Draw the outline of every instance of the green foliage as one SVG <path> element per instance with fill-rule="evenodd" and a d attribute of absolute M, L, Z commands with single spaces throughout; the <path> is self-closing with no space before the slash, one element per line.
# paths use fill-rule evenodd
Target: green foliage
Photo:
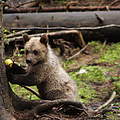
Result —
<path fill-rule="evenodd" d="M 94 54 L 95 53 L 99 53 L 103 47 L 103 44 L 101 42 L 97 41 L 93 41 L 88 43 L 93 49 Z"/>
<path fill-rule="evenodd" d="M 17 51 L 14 55 L 14 57 L 23 57 L 24 56 L 23 52 L 24 54 L 25 49 L 19 49 L 21 50 L 17 50 Z"/>
<path fill-rule="evenodd" d="M 80 74 L 78 75 L 80 79 L 81 80 L 87 82 L 85 83 L 90 83 L 88 82 L 93 83 L 102 83 L 106 81 L 107 80 L 105 74 L 104 74 L 106 71 L 106 69 L 102 67 L 96 66 L 85 66 L 80 69 L 85 69 L 86 71 L 86 73 Z"/>
<path fill-rule="evenodd" d="M 84 82 L 81 82 L 79 83 L 78 88 L 80 90 L 78 91 L 79 98 L 78 98 L 81 102 L 84 102 L 84 103 L 90 103 L 90 100 L 92 100 L 95 99 L 97 95 L 96 91 L 90 85 L 88 85 L 85 83 Z M 80 99 L 79 99 L 80 98 Z"/>
<path fill-rule="evenodd" d="M 113 82 L 114 88 L 115 86 L 115 91 L 117 91 L 117 92 L 120 96 L 120 78 L 119 81 L 117 81 Z"/>
<path fill-rule="evenodd" d="M 98 61 L 99 62 L 104 62 L 115 63 L 113 62 L 120 59 L 120 43 L 116 43 L 114 44 L 110 45 L 112 46 L 107 46 L 105 51 L 103 53 Z"/>
<path fill-rule="evenodd" d="M 113 43 L 110 45 L 103 45 L 101 42 L 97 41 L 93 41 L 88 44 L 92 47 L 94 53 L 96 53 L 100 54 L 100 58 L 96 61 L 99 62 L 103 62 L 114 63 L 116 61 L 120 59 L 120 42 L 118 43 Z"/>
<path fill-rule="evenodd" d="M 20 49 L 20 52 L 24 52 L 26 50 L 24 49 Z"/>
<path fill-rule="evenodd" d="M 69 69 L 70 65 L 76 64 L 76 61 L 74 60 L 70 60 L 68 61 L 64 61 L 62 65 L 64 68 L 65 69 Z"/>
<path fill-rule="evenodd" d="M 6 44 L 9 44 L 9 39 L 7 37 L 8 34 L 15 34 L 15 31 L 10 32 L 8 29 L 4 28 L 3 27 L 3 32 L 4 36 L 3 37 Z"/>
<path fill-rule="evenodd" d="M 34 95 L 30 92 L 24 88 L 18 85 L 12 84 L 11 85 L 11 86 L 13 90 L 17 95 L 26 99 L 33 100 L 35 100 L 40 99 L 38 97 Z M 34 86 L 30 87 L 35 91 L 37 91 L 37 88 Z"/>
<path fill-rule="evenodd" d="M 94 99 L 92 98 L 96 97 L 96 92 L 92 87 L 92 86 L 88 84 L 81 80 L 81 79 L 77 73 L 78 72 L 71 72 L 70 75 L 72 78 L 73 79 L 77 82 L 78 90 L 78 96 L 79 94 L 78 99 L 82 102 L 87 103 L 91 100 L 89 99 Z"/>
<path fill-rule="evenodd" d="M 119 117 L 114 110 L 114 113 L 112 110 L 111 112 L 107 112 L 106 115 L 106 120 L 119 120 Z"/>
<path fill-rule="evenodd" d="M 3 31 L 4 34 L 10 34 L 10 31 L 9 30 L 4 28 Z"/>

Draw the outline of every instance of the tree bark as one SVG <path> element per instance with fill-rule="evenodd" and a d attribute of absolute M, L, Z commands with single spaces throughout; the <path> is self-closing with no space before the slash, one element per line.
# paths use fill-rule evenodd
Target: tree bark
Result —
<path fill-rule="evenodd" d="M 21 13 L 15 14 L 4 14 L 4 26 L 9 27 L 35 27 L 47 27 L 45 26 L 53 27 L 57 27 L 61 26 L 68 27 L 93 27 L 97 26 L 113 24 L 120 25 L 120 11 L 96 11 L 92 12 L 60 12 L 54 13 L 56 12 L 48 13 L 27 13 L 19 14 Z"/>
<path fill-rule="evenodd" d="M 12 107 L 10 100 L 11 102 L 9 95 L 8 84 L 5 71 L 5 67 L 3 63 L 4 57 L 4 45 L 3 40 L 2 25 L 2 8 L 0 5 L 1 8 L 0 13 L 1 11 L 0 17 L 1 25 L 0 26 L 1 26 L 0 30 L 1 28 L 0 39 L 0 89 L 1 93 L 0 91 L 0 96 L 3 102 L 2 102 L 6 109 L 8 109 L 12 110 L 12 109 L 11 105 Z"/>
<path fill-rule="evenodd" d="M 9 95 L 9 86 L 7 80 L 5 71 L 5 67 L 3 63 L 4 57 L 4 45 L 3 40 L 2 25 L 3 20 L 2 17 L 2 10 L 3 12 L 2 7 L 2 3 L 0 3 L 0 120 L 15 120 L 14 117 L 9 113 L 13 113 L 14 109 L 13 108 L 11 99 Z"/>
<path fill-rule="evenodd" d="M 99 10 L 101 11 L 116 10 L 114 11 L 120 10 L 120 9 L 119 5 L 118 7 L 114 6 L 109 6 L 111 7 L 105 6 L 91 6 L 83 7 L 79 7 L 69 6 L 71 7 L 65 6 L 61 6 L 59 7 L 42 7 L 44 8 L 40 7 L 31 7 L 27 8 L 29 7 L 23 8 L 12 8 L 4 9 L 4 13 L 29 13 L 33 12 L 31 13 L 38 12 L 67 12 L 65 11 L 69 12 L 67 11 L 71 12 L 75 12 L 78 11 L 76 12 L 84 11 L 82 12 L 89 11 L 95 11 Z M 26 6 L 28 6 L 27 4 Z"/>

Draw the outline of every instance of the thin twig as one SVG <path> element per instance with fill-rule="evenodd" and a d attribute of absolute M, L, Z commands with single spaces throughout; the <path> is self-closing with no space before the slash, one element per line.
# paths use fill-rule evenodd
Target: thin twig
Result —
<path fill-rule="evenodd" d="M 26 27 L 22 28 L 23 27 L 19 28 L 13 28 L 13 27 L 9 29 L 12 30 L 94 30 L 107 28 L 112 27 L 118 27 L 119 29 L 120 25 L 112 24 L 109 25 L 102 26 L 94 27 L 74 27 L 70 28 L 64 27 L 48 27 L 50 28 L 42 27 L 32 27 L 24 28 Z"/>
<path fill-rule="evenodd" d="M 34 90 L 30 88 L 25 86 L 20 86 L 23 87 L 27 90 L 31 92 L 35 95 L 40 98 L 40 95 L 34 91 Z"/>
<path fill-rule="evenodd" d="M 116 92 L 114 90 L 109 100 L 102 105 L 98 107 L 95 111 L 96 112 L 97 112 L 103 108 L 104 108 L 109 104 L 112 102 L 116 95 Z"/>
<path fill-rule="evenodd" d="M 82 47 L 85 47 L 86 44 L 82 34 L 82 33 L 81 31 L 79 35 L 80 35 L 81 44 L 82 42 Z"/>
<path fill-rule="evenodd" d="M 72 56 L 66 59 L 69 60 L 74 59 L 75 58 L 81 54 L 88 46 L 88 44 L 84 47 L 78 52 Z"/>
<path fill-rule="evenodd" d="M 22 30 L 24 31 L 15 32 L 17 33 L 12 33 L 6 36 L 8 38 L 17 36 L 22 34 L 25 33 L 29 32 L 31 30 Z"/>

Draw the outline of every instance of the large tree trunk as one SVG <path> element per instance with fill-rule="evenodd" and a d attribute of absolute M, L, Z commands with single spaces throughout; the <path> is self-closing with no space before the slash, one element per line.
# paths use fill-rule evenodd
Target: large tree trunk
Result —
<path fill-rule="evenodd" d="M 14 119 L 11 114 L 8 113 L 13 113 L 14 109 L 13 108 L 11 99 L 9 95 L 9 86 L 7 80 L 5 71 L 5 67 L 3 63 L 4 57 L 4 46 L 3 42 L 2 27 L 2 4 L 0 4 L 0 120 L 14 120 Z"/>
<path fill-rule="evenodd" d="M 15 14 L 4 14 L 4 25 L 8 27 L 34 27 L 32 26 L 38 27 L 42 26 L 43 27 L 49 26 L 50 27 L 56 27 L 60 26 L 67 27 L 85 27 L 85 26 L 89 27 L 93 27 L 97 26 L 113 24 L 120 25 L 120 11 L 96 11 L 92 12 L 63 12 L 41 13 L 27 13 L 19 14 L 21 13 Z"/>

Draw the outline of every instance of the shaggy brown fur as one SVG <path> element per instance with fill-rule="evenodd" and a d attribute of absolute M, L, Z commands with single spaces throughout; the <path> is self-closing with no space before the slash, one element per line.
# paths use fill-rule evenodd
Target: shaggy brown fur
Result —
<path fill-rule="evenodd" d="M 28 65 L 28 69 L 30 70 L 29 74 L 22 76 L 21 79 L 19 77 L 19 81 L 21 81 L 21 84 L 27 85 L 37 85 L 40 95 L 42 99 L 50 100 L 61 99 L 66 99 L 75 100 L 76 98 L 76 85 L 75 83 L 64 70 L 59 63 L 59 61 L 56 55 L 55 55 L 50 47 L 47 42 L 48 41 L 48 37 L 45 35 L 44 35 L 40 37 L 33 37 L 29 39 L 25 46 L 25 53 L 26 61 Z M 14 75 L 14 79 L 17 79 L 17 75 L 16 78 Z M 27 81 L 29 81 L 28 84 L 27 83 Z M 24 38 L 26 38 L 25 36 Z"/>

